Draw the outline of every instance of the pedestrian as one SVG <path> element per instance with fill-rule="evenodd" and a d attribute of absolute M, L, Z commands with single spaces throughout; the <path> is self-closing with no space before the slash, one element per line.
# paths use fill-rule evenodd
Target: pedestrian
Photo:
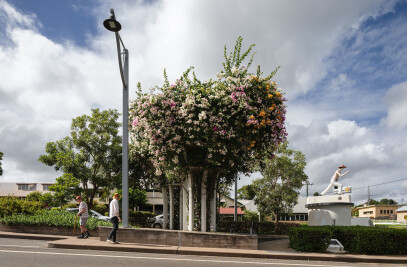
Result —
<path fill-rule="evenodd" d="M 79 210 L 77 214 L 80 218 L 80 221 L 81 235 L 77 237 L 80 238 L 88 238 L 90 235 L 88 230 L 86 226 L 87 221 L 89 217 L 88 208 L 87 204 L 83 201 L 81 196 L 77 196 L 76 199 L 76 200 L 79 204 Z"/>
<path fill-rule="evenodd" d="M 113 197 L 113 199 L 110 203 L 109 208 L 109 216 L 113 225 L 113 228 L 107 240 L 107 242 L 114 244 L 120 244 L 120 242 L 116 241 L 116 233 L 118 229 L 119 222 L 121 222 L 121 220 L 119 212 L 119 205 L 118 200 L 120 199 L 120 195 L 117 193 L 115 193 Z"/>

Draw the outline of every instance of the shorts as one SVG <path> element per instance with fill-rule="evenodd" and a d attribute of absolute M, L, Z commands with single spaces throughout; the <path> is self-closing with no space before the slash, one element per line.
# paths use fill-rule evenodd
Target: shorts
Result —
<path fill-rule="evenodd" d="M 80 226 L 86 226 L 87 221 L 88 219 L 88 217 L 80 217 Z"/>

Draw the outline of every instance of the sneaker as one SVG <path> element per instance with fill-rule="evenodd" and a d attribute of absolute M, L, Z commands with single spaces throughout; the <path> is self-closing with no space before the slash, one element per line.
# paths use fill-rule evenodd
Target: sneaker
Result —
<path fill-rule="evenodd" d="M 112 243 L 116 244 L 120 244 L 120 242 L 119 241 L 115 241 Z"/>
<path fill-rule="evenodd" d="M 82 239 L 86 238 L 83 236 L 77 236 L 77 238 Z"/>
<path fill-rule="evenodd" d="M 109 239 L 107 239 L 106 242 L 111 242 L 111 240 Z"/>
<path fill-rule="evenodd" d="M 109 240 L 106 242 L 113 244 L 115 244 L 115 242 L 111 240 Z"/>

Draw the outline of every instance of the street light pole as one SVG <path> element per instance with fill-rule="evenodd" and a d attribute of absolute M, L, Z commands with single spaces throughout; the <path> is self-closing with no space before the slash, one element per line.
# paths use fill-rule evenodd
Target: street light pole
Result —
<path fill-rule="evenodd" d="M 118 32 L 120 31 L 121 27 L 120 23 L 115 19 L 114 9 L 110 9 L 111 15 L 110 19 L 105 20 L 103 24 L 106 29 L 115 33 L 117 47 L 119 66 L 120 74 L 123 86 L 123 128 L 122 151 L 122 223 L 123 227 L 128 227 L 128 209 L 129 205 L 128 188 L 128 120 L 128 116 L 129 82 L 129 54 L 122 41 Z M 122 62 L 122 55 L 124 60 L 124 65 Z M 120 50 L 123 45 L 123 52 Z"/>

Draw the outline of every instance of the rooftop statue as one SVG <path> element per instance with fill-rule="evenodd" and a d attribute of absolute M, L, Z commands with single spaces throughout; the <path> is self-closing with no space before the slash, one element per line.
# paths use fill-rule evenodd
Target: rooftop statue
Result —
<path fill-rule="evenodd" d="M 337 182 L 339 178 L 349 173 L 349 171 L 346 171 L 346 172 L 342 174 L 341 171 L 346 168 L 346 166 L 342 164 L 343 165 L 340 165 L 331 178 L 330 184 L 328 186 L 321 194 L 321 196 L 324 196 L 333 186 L 337 186 L 339 189 L 338 195 L 342 195 L 342 188 L 343 186 Z"/>

